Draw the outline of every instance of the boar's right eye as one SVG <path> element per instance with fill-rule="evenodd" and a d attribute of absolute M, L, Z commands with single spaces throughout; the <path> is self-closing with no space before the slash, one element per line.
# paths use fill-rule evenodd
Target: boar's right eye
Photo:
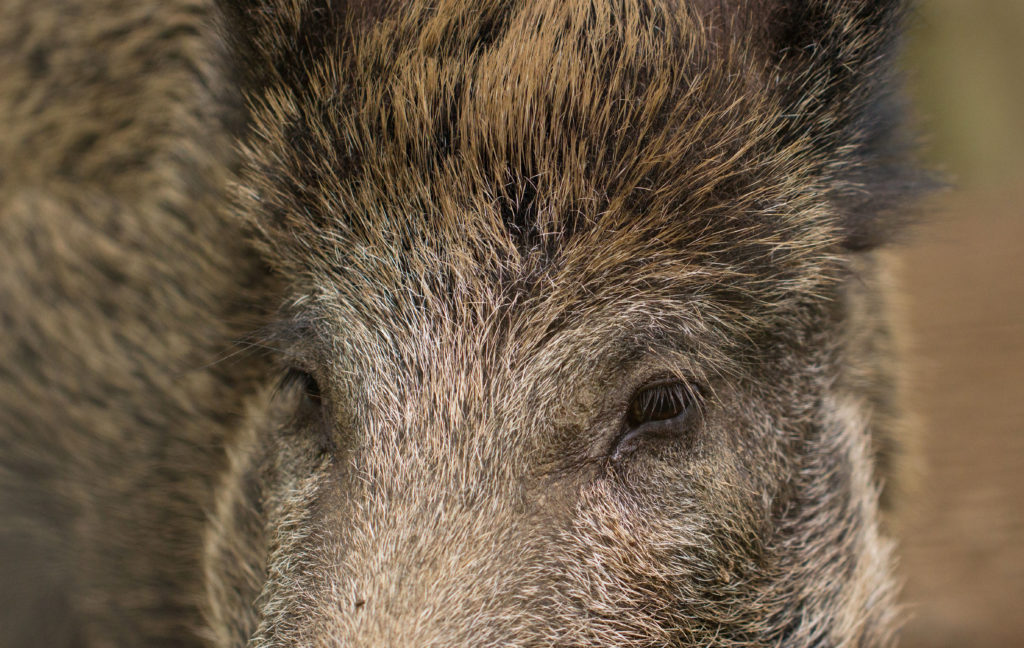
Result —
<path fill-rule="evenodd" d="M 301 369 L 292 368 L 282 377 L 278 391 L 288 395 L 289 402 L 294 402 L 295 406 L 290 420 L 282 430 L 299 434 L 301 438 L 312 439 L 316 444 L 316 451 L 319 457 L 333 449 L 330 433 L 330 426 L 320 385 L 314 375 Z"/>
<path fill-rule="evenodd" d="M 281 382 L 281 390 L 283 391 L 294 387 L 300 389 L 306 401 L 313 406 L 319 407 L 322 403 L 322 397 L 320 387 L 315 378 L 309 373 L 295 368 L 289 369 Z"/>

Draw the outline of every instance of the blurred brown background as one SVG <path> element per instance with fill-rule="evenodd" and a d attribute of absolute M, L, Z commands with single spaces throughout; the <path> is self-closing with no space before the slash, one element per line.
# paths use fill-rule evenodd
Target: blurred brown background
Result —
<path fill-rule="evenodd" d="M 904 598 L 912 616 L 903 635 L 903 648 L 1013 648 L 1024 645 L 1024 0 L 920 0 L 908 48 L 908 70 L 919 129 L 927 134 L 926 156 L 933 166 L 944 170 L 953 188 L 928 202 L 929 223 L 918 230 L 903 254 L 903 287 L 910 357 L 911 404 L 918 421 L 921 467 L 916 486 L 904 503 L 898 525 L 906 585 Z"/>

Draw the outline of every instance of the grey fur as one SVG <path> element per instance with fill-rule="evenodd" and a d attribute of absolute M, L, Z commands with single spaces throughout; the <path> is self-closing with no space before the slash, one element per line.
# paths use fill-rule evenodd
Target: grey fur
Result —
<path fill-rule="evenodd" d="M 904 11 L 902 3 L 877 1 L 441 0 L 430 2 L 273 1 L 8 1 L 0 11 L 0 323 L 0 643 L 13 646 L 786 646 L 890 646 L 896 624 L 891 556 L 878 501 L 898 473 L 899 411 L 884 254 L 917 183 L 900 125 L 891 57 Z M 620 447 L 631 397 L 658 380 L 684 381 L 694 400 L 685 429 Z"/>

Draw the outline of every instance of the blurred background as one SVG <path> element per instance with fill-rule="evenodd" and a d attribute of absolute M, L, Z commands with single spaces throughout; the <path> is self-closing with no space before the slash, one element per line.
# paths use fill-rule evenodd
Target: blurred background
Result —
<path fill-rule="evenodd" d="M 918 129 L 926 135 L 926 161 L 944 172 L 952 187 L 927 202 L 928 223 L 918 229 L 903 252 L 902 292 L 908 331 L 910 404 L 917 421 L 920 468 L 909 496 L 905 498 L 897 523 L 906 585 L 904 599 L 912 617 L 903 634 L 902 648 L 1015 648 L 1024 645 L 1024 0 L 920 0 L 908 44 L 907 67 Z"/>

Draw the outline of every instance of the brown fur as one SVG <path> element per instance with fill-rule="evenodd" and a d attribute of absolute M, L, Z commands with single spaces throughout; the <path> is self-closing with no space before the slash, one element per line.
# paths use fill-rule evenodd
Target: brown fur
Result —
<path fill-rule="evenodd" d="M 902 3 L 856 1 L 446 0 L 430 3 L 275 0 L 200 2 L 15 2 L 0 12 L 0 111 L 7 128 L 0 151 L 0 309 L 4 332 L 0 348 L 1 637 L 17 646 L 705 646 L 888 646 L 895 627 L 890 543 L 880 524 L 879 497 L 899 445 L 881 244 L 891 239 L 916 176 L 906 164 L 890 67 Z M 623 457 L 612 453 L 631 396 L 653 379 L 684 379 L 699 395 L 695 423 L 677 438 L 643 439 Z"/>

